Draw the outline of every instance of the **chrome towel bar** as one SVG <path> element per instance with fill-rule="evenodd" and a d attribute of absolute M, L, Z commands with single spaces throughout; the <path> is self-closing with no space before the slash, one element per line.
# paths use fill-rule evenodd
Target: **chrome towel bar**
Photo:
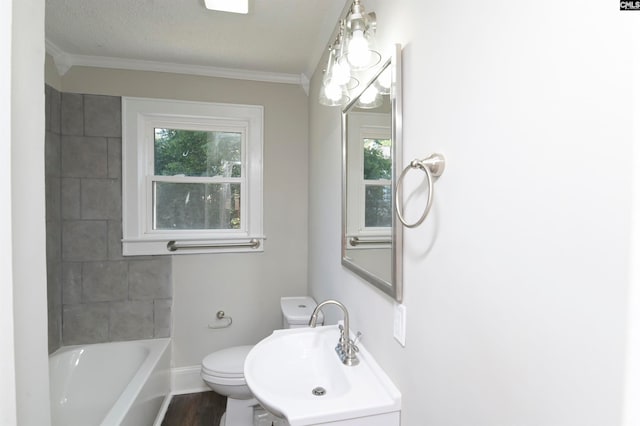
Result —
<path fill-rule="evenodd" d="M 256 249 L 259 248 L 261 243 L 259 239 L 253 238 L 248 241 L 230 242 L 221 243 L 197 244 L 177 244 L 174 240 L 167 242 L 167 250 L 173 252 L 178 250 L 189 249 L 197 250 L 198 249 L 221 248 L 248 247 Z"/>
<path fill-rule="evenodd" d="M 368 238 L 352 237 L 350 238 L 349 239 L 349 244 L 354 247 L 359 245 L 378 244 L 391 244 L 391 238 Z"/>

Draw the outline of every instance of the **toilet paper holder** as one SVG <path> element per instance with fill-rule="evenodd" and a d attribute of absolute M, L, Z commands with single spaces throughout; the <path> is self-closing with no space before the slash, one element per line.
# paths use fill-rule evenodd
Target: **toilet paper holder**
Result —
<path fill-rule="evenodd" d="M 221 323 L 215 324 L 208 324 L 208 328 L 211 329 L 220 329 L 230 327 L 232 324 L 232 317 L 226 316 L 225 311 L 221 310 L 216 313 L 216 317 L 218 321 L 224 321 L 224 323 L 220 324 Z"/>

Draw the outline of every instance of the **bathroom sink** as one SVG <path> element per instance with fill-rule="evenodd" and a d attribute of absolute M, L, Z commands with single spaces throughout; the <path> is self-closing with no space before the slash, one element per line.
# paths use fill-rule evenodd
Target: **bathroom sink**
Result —
<path fill-rule="evenodd" d="M 358 354 L 359 364 L 355 366 L 344 366 L 334 350 L 339 338 L 339 328 L 334 325 L 312 328 L 302 328 L 278 330 L 257 344 L 249 353 L 245 362 L 244 371 L 246 381 L 253 394 L 263 407 L 275 414 L 288 420 L 291 426 L 313 425 L 371 416 L 400 411 L 401 398 L 398 390 L 361 344 Z"/>

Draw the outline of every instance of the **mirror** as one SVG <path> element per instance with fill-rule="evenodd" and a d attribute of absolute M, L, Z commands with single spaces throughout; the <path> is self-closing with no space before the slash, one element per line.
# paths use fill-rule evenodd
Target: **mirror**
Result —
<path fill-rule="evenodd" d="M 342 186 L 342 264 L 398 301 L 402 302 L 402 227 L 396 216 L 393 196 L 401 159 L 401 117 L 400 46 L 396 45 L 392 56 L 379 70 L 361 92 L 344 110 L 342 116 L 342 145 L 343 151 Z"/>

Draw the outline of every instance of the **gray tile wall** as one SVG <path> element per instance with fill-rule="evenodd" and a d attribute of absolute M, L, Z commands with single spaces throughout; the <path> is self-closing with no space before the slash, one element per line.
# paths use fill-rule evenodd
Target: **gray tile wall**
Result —
<path fill-rule="evenodd" d="M 46 206 L 47 282 L 48 318 L 48 345 L 50 354 L 62 345 L 62 259 L 61 255 L 62 231 L 61 210 L 63 203 L 61 196 L 60 159 L 61 139 L 60 116 L 61 97 L 59 91 L 45 85 L 45 190 Z"/>
<path fill-rule="evenodd" d="M 121 97 L 60 93 L 47 86 L 47 130 L 47 162 L 47 205 L 48 263 L 51 274 L 49 285 L 50 351 L 58 346 L 160 337 L 168 337 L 170 333 L 172 296 L 170 256 L 146 257 L 123 257 L 121 244 L 122 226 L 121 197 Z"/>

